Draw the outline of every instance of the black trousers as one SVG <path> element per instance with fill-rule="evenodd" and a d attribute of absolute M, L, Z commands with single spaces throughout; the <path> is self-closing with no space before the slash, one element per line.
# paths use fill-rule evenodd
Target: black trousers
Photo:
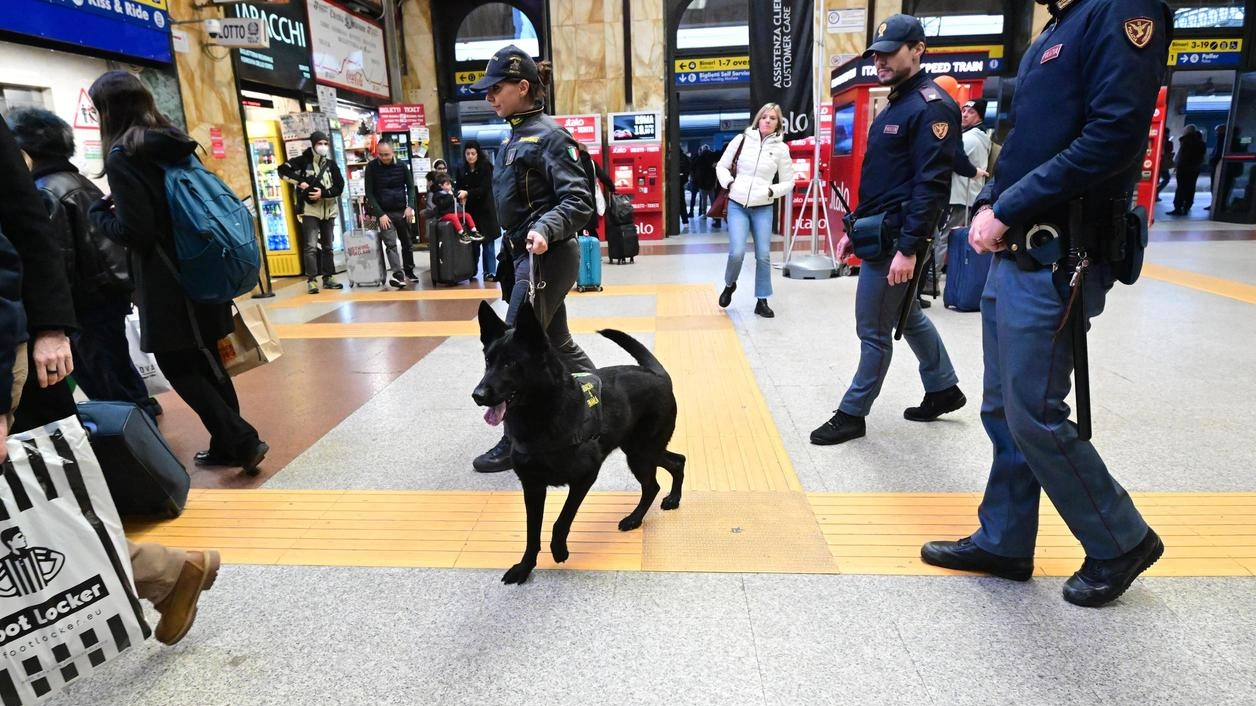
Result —
<path fill-rule="evenodd" d="M 170 352 L 159 352 L 155 354 L 158 365 L 176 392 L 196 413 L 210 434 L 209 450 L 212 454 L 236 461 L 242 461 L 251 456 L 259 441 L 258 432 L 240 416 L 240 405 L 233 385 L 215 347 L 205 351 L 195 349 Z"/>
<path fill-rule="evenodd" d="M 1189 210 L 1193 205 L 1198 178 L 1200 173 L 1200 169 L 1189 170 L 1178 168 L 1176 174 L 1176 192 L 1174 198 L 1174 205 L 1177 210 Z"/>
<path fill-rule="evenodd" d="M 155 417 L 155 406 L 141 376 L 131 360 L 125 325 L 126 316 L 130 308 L 130 300 L 124 300 L 96 309 L 79 311 L 79 331 L 71 338 L 75 369 L 73 376 L 77 384 L 91 400 L 132 402 Z"/>
<path fill-rule="evenodd" d="M 333 245 L 335 218 L 321 219 L 305 214 L 301 219 L 303 242 L 304 267 L 307 278 L 313 280 L 320 274 L 324 277 L 332 277 L 335 273 L 332 249 Z"/>
<path fill-rule="evenodd" d="M 77 409 L 69 384 L 64 380 L 46 388 L 40 388 L 34 357 L 34 338 L 27 345 L 28 376 L 24 385 L 17 408 L 14 412 L 14 421 L 9 434 L 30 430 L 76 415 Z"/>
<path fill-rule="evenodd" d="M 566 362 L 571 371 L 591 372 L 597 367 L 574 340 L 568 326 L 565 298 L 577 279 L 580 257 L 578 241 L 573 238 L 553 243 L 545 254 L 537 257 L 540 278 L 546 282 L 546 286 L 535 293 L 534 311 L 551 342 Z M 509 300 L 506 324 L 513 328 L 519 309 L 528 297 L 531 255 L 521 247 L 522 254 L 514 257 L 514 283 Z"/>

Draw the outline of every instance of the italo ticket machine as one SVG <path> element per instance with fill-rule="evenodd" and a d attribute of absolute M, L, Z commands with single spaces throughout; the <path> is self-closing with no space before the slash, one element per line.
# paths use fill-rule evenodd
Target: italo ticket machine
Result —
<path fill-rule="evenodd" d="M 608 133 L 609 151 L 606 164 L 607 170 L 619 193 L 631 194 L 633 198 L 634 219 L 639 239 L 658 240 L 664 237 L 663 205 L 665 185 L 661 137 L 662 127 L 661 114 L 653 112 L 608 113 Z"/>
<path fill-rule="evenodd" d="M 831 189 L 840 193 L 853 210 L 857 207 L 860 173 L 866 152 L 870 127 L 877 114 L 888 104 L 889 89 L 879 85 L 872 59 L 856 58 L 839 66 L 831 72 L 830 88 L 832 97 L 832 132 L 829 159 L 829 182 Z M 973 97 L 981 97 L 987 72 L 998 69 L 998 59 L 990 59 L 987 52 L 947 52 L 930 50 L 922 59 L 922 69 L 935 78 L 945 74 L 957 80 L 960 105 Z"/>
<path fill-rule="evenodd" d="M 603 164 L 603 153 L 601 123 L 601 116 L 596 114 L 587 115 L 574 115 L 554 116 L 554 120 L 571 134 L 589 153 L 594 163 Z M 598 216 L 596 226 L 600 237 L 605 240 L 604 216 Z M 601 183 L 595 183 L 595 188 L 602 188 Z M 605 194 L 607 199 L 609 204 L 609 195 Z"/>
<path fill-rule="evenodd" d="M 788 142 L 793 167 L 794 187 L 792 194 L 792 211 L 782 208 L 779 213 L 781 234 L 789 232 L 786 219 L 791 218 L 798 225 L 797 234 L 810 236 L 815 226 L 812 222 L 811 203 L 807 192 L 818 167 L 820 182 L 828 189 L 832 149 L 832 104 L 826 103 L 820 106 L 819 124 L 815 136 Z M 818 224 L 820 236 L 829 236 L 830 214 L 821 213 Z M 829 193 L 827 197 L 831 211 L 838 211 L 840 221 L 840 208 L 830 202 L 834 200 Z M 816 162 L 816 142 L 818 138 L 820 145 L 818 166 Z M 840 237 L 840 230 L 833 235 Z"/>
<path fill-rule="evenodd" d="M 1140 176 L 1137 186 L 1137 204 L 1142 206 L 1147 210 L 1149 226 L 1154 220 L 1158 178 L 1163 153 L 1162 148 L 1163 137 L 1167 115 L 1167 87 L 1161 86 L 1159 92 L 1149 131 L 1149 140 L 1141 167 Z"/>

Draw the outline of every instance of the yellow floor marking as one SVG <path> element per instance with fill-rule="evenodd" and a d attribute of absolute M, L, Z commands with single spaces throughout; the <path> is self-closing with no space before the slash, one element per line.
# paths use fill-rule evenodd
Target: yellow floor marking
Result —
<path fill-rule="evenodd" d="M 423 337 L 479 336 L 479 324 L 474 320 L 461 321 L 421 321 L 301 324 L 274 324 L 275 331 L 281 339 L 398 338 Z M 607 317 L 595 318 L 571 319 L 570 329 L 576 333 L 591 333 L 603 328 L 613 328 L 634 333 L 651 332 L 655 326 L 655 317 Z"/>
<path fill-rule="evenodd" d="M 1142 271 L 1144 276 L 1161 281 L 1249 303 L 1256 304 L 1256 285 L 1248 284 L 1151 263 L 1145 263 Z"/>
<path fill-rule="evenodd" d="M 591 493 L 585 501 L 568 541 L 572 556 L 565 568 L 630 571 L 708 571 L 922 575 L 953 574 L 919 562 L 919 547 L 925 540 L 964 537 L 974 529 L 979 493 L 811 493 L 768 491 L 723 492 L 694 490 L 687 492 L 679 510 L 666 513 L 652 506 L 641 531 L 619 532 L 616 525 L 637 503 L 637 492 Z M 168 522 L 127 522 L 130 538 L 186 548 L 218 548 L 228 563 L 361 566 L 505 568 L 517 561 L 525 540 L 524 509 L 520 492 L 193 490 L 183 516 Z M 1147 576 L 1251 576 L 1256 574 L 1256 493 L 1134 493 L 1136 504 L 1167 544 L 1166 556 L 1148 571 Z M 1036 558 L 1038 576 L 1068 576 L 1081 565 L 1083 550 L 1044 500 Z M 548 553 L 549 529 L 567 495 L 552 491 L 548 493 L 541 568 L 555 567 Z"/>
<path fill-rule="evenodd" d="M 485 300 L 492 302 L 500 299 L 500 288 L 459 288 L 428 290 L 391 290 L 387 291 L 345 290 L 337 293 L 325 292 L 315 295 L 304 294 L 285 298 L 265 305 L 269 308 L 289 308 L 328 303 L 377 302 L 437 300 Z"/>

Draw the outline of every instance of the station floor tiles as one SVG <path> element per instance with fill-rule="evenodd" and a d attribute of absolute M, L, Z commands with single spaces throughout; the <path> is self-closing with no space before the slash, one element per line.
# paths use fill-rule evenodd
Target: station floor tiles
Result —
<path fill-rule="evenodd" d="M 636 492 L 592 492 L 572 528 L 570 569 L 626 571 L 853 574 L 947 574 L 918 561 L 919 544 L 929 539 L 962 536 L 971 530 L 979 495 L 974 493 L 806 493 L 799 482 L 729 318 L 714 305 L 709 284 L 626 285 L 588 297 L 654 297 L 655 315 L 572 319 L 573 331 L 584 332 L 610 327 L 654 336 L 654 351 L 672 375 L 681 413 L 671 448 L 687 455 L 685 495 L 679 512 L 651 510 L 641 531 L 618 533 L 615 523 L 636 504 Z M 128 524 L 132 538 L 188 547 L 217 547 L 227 563 L 250 564 L 505 569 L 517 560 L 523 541 L 523 506 L 519 492 L 288 490 L 201 488 L 194 490 L 185 513 L 175 521 Z M 423 354 L 423 347 L 386 345 L 389 341 L 479 335 L 473 312 L 485 289 L 343 293 L 334 302 L 357 305 L 350 313 L 330 311 L 305 323 L 277 323 L 278 334 L 286 343 L 369 339 L 392 369 L 403 369 Z M 1169 550 L 1148 576 L 1256 576 L 1256 493 L 1146 493 L 1133 494 L 1148 520 L 1164 536 Z M 1081 563 L 1082 551 L 1057 515 L 1044 503 L 1037 566 L 1039 575 L 1068 576 Z M 1251 286 L 1162 267 L 1150 267 L 1147 276 L 1249 302 L 1256 302 Z M 267 305 L 274 312 L 310 306 L 327 300 L 299 294 Z M 367 391 L 330 391 L 346 409 L 358 405 Z M 551 523 L 566 493 L 550 491 L 546 517 Z M 313 438 L 333 422 L 335 415 L 307 432 Z M 555 568 L 545 551 L 539 568 Z M 315 417 L 312 409 L 290 411 Z M 396 374 L 380 372 L 382 382 Z M 665 490 L 671 481 L 660 472 Z"/>

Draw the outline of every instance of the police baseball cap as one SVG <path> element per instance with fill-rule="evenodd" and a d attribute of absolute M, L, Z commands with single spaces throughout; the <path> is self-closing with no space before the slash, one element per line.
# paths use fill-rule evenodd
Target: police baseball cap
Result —
<path fill-rule="evenodd" d="M 536 64 L 532 57 L 525 51 L 514 45 L 509 45 L 494 53 L 487 65 L 484 76 L 471 86 L 472 90 L 479 91 L 485 91 L 504 80 L 528 80 L 534 83 L 540 80 Z"/>
<path fill-rule="evenodd" d="M 909 42 L 922 41 L 926 39 L 923 26 L 916 17 L 904 14 L 896 14 L 886 19 L 879 24 L 873 38 L 873 42 L 862 54 L 863 58 L 869 58 L 874 52 L 889 53 L 897 51 L 902 45 Z"/>

